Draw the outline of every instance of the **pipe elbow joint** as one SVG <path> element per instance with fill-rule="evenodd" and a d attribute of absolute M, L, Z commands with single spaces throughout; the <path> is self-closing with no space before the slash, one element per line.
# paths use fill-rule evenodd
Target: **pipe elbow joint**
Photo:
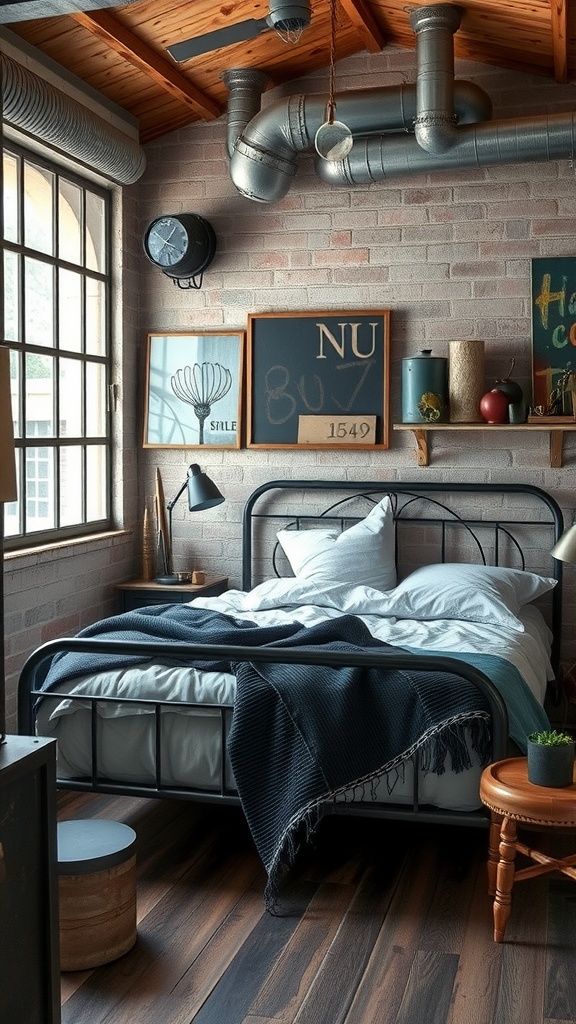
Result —
<path fill-rule="evenodd" d="M 260 146 L 241 135 L 238 140 L 230 161 L 230 173 L 233 184 L 240 193 L 254 201 L 265 203 L 277 202 L 288 193 L 298 165 L 296 161 Z"/>
<path fill-rule="evenodd" d="M 416 141 L 421 148 L 432 155 L 436 155 L 447 152 L 457 143 L 458 133 L 455 122 L 455 118 L 448 115 L 439 115 L 427 114 L 416 118 L 414 124 L 414 130 Z"/>

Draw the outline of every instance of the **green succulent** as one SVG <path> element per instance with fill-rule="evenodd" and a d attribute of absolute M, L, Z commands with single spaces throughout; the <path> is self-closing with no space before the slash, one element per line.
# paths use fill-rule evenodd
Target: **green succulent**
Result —
<path fill-rule="evenodd" d="M 535 732 L 528 737 L 530 741 L 537 744 L 547 746 L 561 746 L 570 744 L 574 742 L 574 738 L 568 733 L 555 730 L 545 731 Z"/>

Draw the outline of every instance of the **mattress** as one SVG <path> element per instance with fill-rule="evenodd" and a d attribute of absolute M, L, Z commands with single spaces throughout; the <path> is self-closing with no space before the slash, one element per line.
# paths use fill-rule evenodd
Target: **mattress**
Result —
<path fill-rule="evenodd" d="M 229 727 L 235 694 L 234 675 L 181 667 L 165 662 L 145 662 L 141 665 L 77 678 L 58 687 L 40 703 L 37 718 L 37 733 L 57 739 L 59 779 L 90 776 L 91 768 L 91 721 L 90 704 L 77 698 L 84 696 L 106 697 L 97 705 L 97 775 L 129 784 L 154 784 L 156 773 L 156 721 L 153 701 L 161 701 L 160 730 L 162 740 L 161 783 L 166 786 L 183 786 L 213 792 L 220 791 L 222 770 L 222 737 Z M 378 616 L 366 597 L 327 590 L 327 599 L 282 580 L 249 592 L 233 591 L 215 598 L 197 598 L 194 604 L 267 625 L 296 620 L 306 626 L 339 614 L 359 614 L 373 635 L 399 647 L 426 652 L 452 652 L 456 657 L 473 662 L 492 655 L 504 666 L 510 687 L 522 687 L 521 704 L 542 708 L 547 682 L 552 676 L 550 661 L 551 633 L 537 608 L 528 604 L 519 614 L 521 629 L 508 629 L 491 624 L 454 620 L 421 621 Z M 482 768 L 473 750 L 467 729 L 462 736 L 470 752 L 471 768 L 455 773 L 448 762 L 442 775 L 420 771 L 418 781 L 419 801 L 437 807 L 471 812 L 479 807 L 479 779 Z M 412 803 L 414 767 L 410 760 L 366 787 L 357 787 L 341 794 L 339 800 L 365 800 L 399 804 Z M 235 791 L 233 774 L 225 754 L 224 781 L 228 790 Z"/>

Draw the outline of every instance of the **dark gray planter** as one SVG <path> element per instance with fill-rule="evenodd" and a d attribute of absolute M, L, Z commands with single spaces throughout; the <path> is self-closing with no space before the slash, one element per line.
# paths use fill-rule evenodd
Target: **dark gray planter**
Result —
<path fill-rule="evenodd" d="M 528 738 L 527 745 L 528 779 L 531 783 L 541 786 L 553 788 L 562 788 L 572 784 L 574 767 L 575 743 L 553 746 L 536 743 Z"/>

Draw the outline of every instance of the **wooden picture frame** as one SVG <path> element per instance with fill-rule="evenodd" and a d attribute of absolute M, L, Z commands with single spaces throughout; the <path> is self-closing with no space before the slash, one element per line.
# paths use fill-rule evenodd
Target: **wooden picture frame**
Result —
<path fill-rule="evenodd" d="M 242 440 L 242 403 L 245 330 L 238 331 L 156 332 L 147 334 L 145 398 L 143 448 L 240 448 Z"/>
<path fill-rule="evenodd" d="M 545 257 L 531 259 L 532 326 L 532 382 L 533 390 L 531 422 L 570 422 L 576 420 L 576 314 L 575 310 L 576 282 L 576 257 Z"/>
<path fill-rule="evenodd" d="M 389 344 L 390 310 L 363 310 L 248 314 L 247 334 L 247 446 L 253 448 L 387 449 L 389 445 Z"/>

